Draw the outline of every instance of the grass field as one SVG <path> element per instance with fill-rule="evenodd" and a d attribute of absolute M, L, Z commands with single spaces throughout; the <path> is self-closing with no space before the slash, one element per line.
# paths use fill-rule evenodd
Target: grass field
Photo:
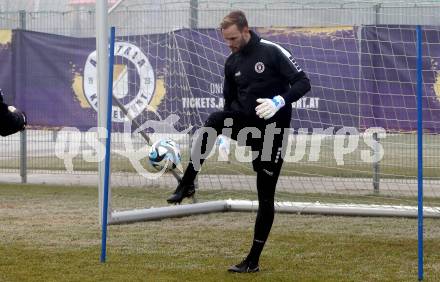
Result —
<path fill-rule="evenodd" d="M 262 271 L 256 274 L 232 274 L 225 272 L 228 266 L 241 260 L 246 253 L 251 242 L 255 213 L 227 213 L 202 215 L 183 218 L 123 225 L 109 226 L 108 261 L 104 264 L 99 263 L 100 247 L 100 227 L 98 223 L 97 188 L 18 185 L 0 185 L 0 281 L 417 281 L 417 223 L 415 219 L 397 218 L 333 217 L 277 214 L 269 240 L 260 262 Z M 425 281 L 440 281 L 440 220 L 425 219 Z M 154 189 L 146 197 L 152 202 L 162 202 L 169 191 Z M 128 197 L 139 197 L 139 193 L 147 193 L 130 187 Z"/>

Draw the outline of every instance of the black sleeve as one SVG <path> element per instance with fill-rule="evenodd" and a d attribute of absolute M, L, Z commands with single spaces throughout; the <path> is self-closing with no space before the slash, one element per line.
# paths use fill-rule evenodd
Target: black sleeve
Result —
<path fill-rule="evenodd" d="M 8 113 L 8 105 L 4 103 L 2 91 L 1 93 L 1 88 L 0 90 L 0 116 L 2 116 Z"/>
<path fill-rule="evenodd" d="M 233 73 L 228 59 L 225 64 L 225 74 L 224 79 L 223 94 L 225 101 L 224 106 L 224 110 L 226 111 L 230 111 L 232 102 L 236 99 L 237 95 L 237 87 L 234 80 Z"/>
<path fill-rule="evenodd" d="M 286 93 L 281 94 L 287 104 L 292 104 L 290 103 L 295 102 L 305 95 L 311 88 L 310 82 L 308 78 L 304 72 L 296 62 L 294 58 L 287 50 L 278 48 L 277 51 L 277 56 L 279 64 L 279 69 L 280 73 L 289 83 L 291 87 Z"/>

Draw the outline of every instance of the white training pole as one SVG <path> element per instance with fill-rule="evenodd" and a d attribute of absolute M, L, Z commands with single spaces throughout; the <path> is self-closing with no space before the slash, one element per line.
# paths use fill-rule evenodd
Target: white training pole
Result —
<path fill-rule="evenodd" d="M 108 224 L 121 224 L 131 222 L 155 220 L 217 212 L 227 212 L 231 211 L 240 212 L 257 212 L 259 203 L 257 201 L 241 200 L 220 200 L 201 203 L 143 209 L 139 209 L 127 211 L 114 211 L 112 215 L 112 221 Z M 304 214 L 317 214 L 322 215 L 345 216 L 392 217 L 407 217 L 412 218 L 417 217 L 417 206 L 402 206 L 380 205 L 356 204 L 343 204 L 311 202 L 275 202 L 275 211 L 279 213 Z M 431 218 L 440 218 L 440 210 L 437 208 L 432 208 L 424 207 L 424 216 Z"/>
<path fill-rule="evenodd" d="M 98 87 L 97 91 L 98 99 L 98 119 L 97 128 L 105 128 L 107 120 L 107 107 L 109 102 L 107 97 L 108 89 L 108 70 L 109 66 L 108 49 L 108 29 L 107 6 L 107 0 L 96 0 L 96 40 L 97 62 L 97 83 Z M 104 183 L 105 163 L 104 159 L 98 163 L 98 174 L 99 204 L 99 218 L 102 222 L 103 193 L 104 189 Z M 105 145 L 106 134 L 99 136 L 99 129 L 98 132 L 98 139 L 101 144 Z M 108 213 L 111 214 L 110 209 L 108 209 Z"/>

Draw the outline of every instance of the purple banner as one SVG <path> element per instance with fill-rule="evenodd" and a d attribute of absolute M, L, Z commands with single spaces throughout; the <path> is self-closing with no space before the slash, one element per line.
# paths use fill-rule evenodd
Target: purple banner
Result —
<path fill-rule="evenodd" d="M 264 38 L 280 44 L 291 51 L 299 64 L 307 73 L 312 83 L 312 91 L 305 97 L 291 106 L 294 107 L 291 126 L 296 129 L 301 128 L 353 126 L 359 128 L 359 55 L 355 36 L 357 29 L 352 27 L 345 28 L 313 28 L 309 29 L 299 28 L 267 29 L 263 27 L 255 30 Z M 182 30 L 176 33 L 176 40 L 184 69 L 187 76 L 189 86 L 195 97 L 222 97 L 221 89 L 223 78 L 223 64 L 230 51 L 224 43 L 220 31 L 212 29 L 200 29 L 196 30 Z M 194 108 L 198 108 L 196 118 L 202 120 L 206 119 L 207 113 L 214 110 L 216 103 L 212 103 L 213 107 L 206 106 L 202 107 L 193 103 Z M 281 93 L 273 93 L 274 97 Z"/>
<path fill-rule="evenodd" d="M 3 91 L 4 95 L 4 99 L 7 104 L 13 104 L 15 99 L 14 94 L 15 93 L 14 88 L 13 80 L 12 63 L 13 56 L 12 49 L 12 30 L 0 30 L 0 63 L 1 61 L 0 68 L 0 87 Z"/>
<path fill-rule="evenodd" d="M 255 29 L 262 37 L 280 44 L 291 51 L 299 64 L 311 79 L 312 91 L 293 105 L 292 128 L 302 128 L 320 128 L 350 126 L 363 129 L 373 126 L 380 126 L 390 131 L 412 131 L 416 129 L 415 64 L 415 26 L 367 26 L 360 29 L 355 27 Z M 115 46 L 114 94 L 138 122 L 165 120 L 172 116 L 173 125 L 179 132 L 191 126 L 200 127 L 210 113 L 223 108 L 222 90 L 224 63 L 230 51 L 224 43 L 219 31 L 215 29 L 186 29 L 164 34 L 118 37 Z M 57 127 L 72 126 L 84 130 L 96 126 L 97 95 L 95 38 L 75 38 L 18 30 L 13 32 L 12 44 L 0 45 L 0 59 L 4 62 L 0 68 L 0 76 L 10 91 L 16 95 L 15 103 L 27 113 L 31 125 L 37 127 Z M 438 121 L 440 117 L 438 62 L 440 57 L 439 30 L 428 26 L 424 33 L 424 116 L 426 129 L 433 132 L 440 132 Z M 114 105 L 112 115 L 116 130 L 122 129 L 123 112 Z"/>
<path fill-rule="evenodd" d="M 361 112 L 362 120 L 361 127 L 379 126 L 391 131 L 417 131 L 416 77 L 416 26 L 383 25 L 383 26 L 367 26 L 362 28 L 362 37 L 366 40 L 362 40 L 362 79 Z M 439 27 L 423 26 L 423 56 L 423 114 L 424 130 L 430 132 L 440 132 L 440 77 L 439 66 L 440 60 Z"/>
<path fill-rule="evenodd" d="M 97 111 L 98 105 L 95 39 L 73 38 L 26 31 L 16 31 L 14 37 L 16 56 L 16 67 L 15 71 L 17 80 L 16 87 L 17 96 L 16 102 L 28 114 L 28 118 L 32 126 L 53 127 L 73 126 L 83 130 L 97 126 Z M 159 87 L 156 79 L 164 81 L 164 63 L 166 50 L 158 46 L 165 46 L 164 35 L 137 36 L 128 41 L 123 38 L 115 44 L 115 95 L 129 109 L 133 116 L 138 116 L 146 107 L 155 91 L 165 92 L 163 84 Z M 114 106 L 112 114 L 114 122 L 122 121 L 124 117 L 121 110 Z"/>
<path fill-rule="evenodd" d="M 16 30 L 14 36 L 16 95 L 16 104 L 27 113 L 30 125 L 40 127 L 58 127 L 71 126 L 81 128 L 88 128 L 96 125 L 96 112 L 87 107 L 83 107 L 80 101 L 73 91 L 75 73 L 80 71 L 89 53 L 94 50 L 95 39 L 80 39 L 27 31 Z"/>
<path fill-rule="evenodd" d="M 261 29 L 261 36 L 275 42 L 279 42 L 283 46 L 292 52 L 298 63 L 307 74 L 311 81 L 312 89 L 306 96 L 293 105 L 292 128 L 314 128 L 341 127 L 346 126 L 359 128 L 359 63 L 358 44 L 356 39 L 357 27 L 335 27 L 333 28 L 303 28 Z"/>

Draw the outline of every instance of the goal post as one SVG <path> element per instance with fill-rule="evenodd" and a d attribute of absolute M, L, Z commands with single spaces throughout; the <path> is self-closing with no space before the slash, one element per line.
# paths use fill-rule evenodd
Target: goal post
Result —
<path fill-rule="evenodd" d="M 289 49 L 312 80 L 312 91 L 302 99 L 292 104 L 293 114 L 286 159 L 277 189 L 278 203 L 293 203 L 297 194 L 311 202 L 341 202 L 341 206 L 354 203 L 391 207 L 416 205 L 417 191 L 416 159 L 417 155 L 415 101 L 415 25 L 382 25 L 338 26 L 330 25 L 326 27 L 294 27 L 274 28 L 270 27 L 252 28 L 260 35 Z M 169 137 L 176 140 L 183 151 L 183 164 L 187 163 L 194 131 L 201 126 L 209 114 L 223 107 L 222 92 L 223 66 L 229 51 L 216 28 L 180 28 L 157 33 L 137 33 L 122 25 L 116 44 L 115 57 L 113 118 L 112 153 L 114 155 L 110 191 L 118 191 L 115 197 L 110 193 L 109 223 L 120 223 L 132 210 L 144 216 L 152 206 L 160 208 L 166 204 L 165 200 L 177 185 L 176 179 L 168 173 L 154 179 L 149 177 L 155 172 L 148 169 L 146 158 L 148 143 L 142 134 L 155 138 Z M 248 149 L 238 147 L 234 141 L 230 141 L 226 161 L 221 157 L 220 146 L 216 145 L 199 175 L 199 202 L 207 202 L 211 198 L 203 195 L 204 191 L 215 194 L 217 202 L 229 198 L 249 198 L 252 208 L 255 185 L 254 173 L 249 162 L 242 162 L 236 157 L 246 155 Z M 425 196 L 436 198 L 439 194 L 435 188 L 440 180 L 436 169 L 439 159 L 435 152 L 438 141 L 438 89 L 437 80 L 438 44 L 432 41 L 438 32 L 438 28 L 429 26 L 425 29 L 431 41 L 424 43 L 428 51 L 425 61 L 430 61 L 431 74 L 425 73 L 424 89 L 428 90 L 424 98 L 432 107 L 423 111 L 428 117 L 425 130 L 428 154 Z M 147 192 L 163 191 L 162 201 L 151 203 L 140 198 L 123 200 L 128 190 L 120 187 L 129 187 Z M 127 113 L 116 108 L 133 111 L 133 118 L 126 119 Z M 128 131 L 124 131 L 124 122 L 132 120 Z M 122 161 L 121 156 L 130 161 Z"/>
<path fill-rule="evenodd" d="M 168 218 L 181 217 L 202 214 L 228 212 L 255 212 L 258 208 L 258 202 L 247 200 L 230 200 L 218 200 L 177 206 L 159 207 L 154 207 L 146 209 L 138 209 L 113 212 L 111 224 L 121 224 L 142 221 L 158 220 Z M 416 206 L 357 204 L 343 204 L 311 202 L 290 202 L 284 201 L 275 203 L 275 212 L 280 213 L 311 215 L 355 216 L 382 217 L 403 217 L 414 218 L 418 217 L 418 210 Z M 425 207 L 423 210 L 425 218 L 440 218 L 440 213 L 438 208 Z"/>
<path fill-rule="evenodd" d="M 361 206 L 365 201 L 375 206 L 372 215 L 377 215 L 376 209 L 383 202 L 386 216 L 391 202 L 397 202 L 395 214 L 410 203 L 416 206 L 417 188 L 416 162 L 406 162 L 402 160 L 416 157 L 417 146 L 415 136 L 417 118 L 414 113 L 416 97 L 415 92 L 407 92 L 415 88 L 415 80 L 408 76 L 415 68 L 415 37 L 408 37 L 415 32 L 415 26 L 399 26 L 378 26 L 313 28 L 255 29 L 258 33 L 290 49 L 311 78 L 313 89 L 307 96 L 293 104 L 292 130 L 289 139 L 283 171 L 277 189 L 279 202 L 293 203 L 294 195 L 300 194 L 312 201 L 341 202 L 341 207 L 358 202 Z M 127 104 L 145 86 L 143 93 L 151 94 L 149 103 L 135 118 L 137 124 L 127 133 L 116 133 L 111 146 L 118 152 L 126 148 L 126 136 L 133 142 L 134 154 L 146 157 L 147 143 L 139 134 L 139 129 L 146 130 L 153 139 L 167 136 L 175 139 L 182 147 L 184 165 L 188 160 L 191 141 L 190 127 L 199 128 L 211 112 L 222 108 L 221 92 L 223 65 L 229 52 L 217 29 L 179 29 L 167 33 L 124 36 L 118 41 L 115 61 L 120 70 L 119 85 L 114 87 L 118 100 Z M 199 176 L 199 192 L 210 191 L 219 196 L 214 200 L 224 200 L 230 191 L 241 198 L 240 190 L 250 192 L 255 190 L 254 175 L 249 162 L 242 162 L 237 158 L 247 153 L 231 140 L 227 162 L 221 159 L 217 144 Z M 166 187 L 162 202 L 151 204 L 159 208 L 165 201 L 178 183 L 167 173 L 155 179 L 148 178 L 148 169 L 142 174 L 120 177 L 117 168 L 112 173 L 111 187 L 138 187 L 147 191 L 153 187 Z M 140 199 L 112 205 L 109 223 L 120 223 L 127 213 L 139 219 L 148 214 L 147 204 Z M 431 116 L 427 127 L 430 151 L 429 167 L 436 167 L 437 124 L 434 118 L 438 111 L 435 106 L 427 111 Z M 435 170 L 430 170 L 425 191 L 428 197 L 438 196 L 435 186 L 439 180 Z M 143 52 L 150 65 L 144 69 L 136 67 L 140 61 L 129 61 L 137 52 Z M 437 60 L 437 45 L 433 41 L 430 46 L 432 60 Z M 435 99 L 435 93 L 432 87 L 427 95 Z M 149 166 L 143 159 L 138 164 Z M 120 123 L 114 122 L 113 126 L 121 128 Z M 431 29 L 432 37 L 439 31 Z M 339 201 L 339 197 L 346 197 L 345 202 Z M 201 195 L 198 201 L 207 201 Z M 142 81 L 142 76 L 149 78 Z"/>
<path fill-rule="evenodd" d="M 96 40 L 97 66 L 97 94 L 99 98 L 98 101 L 98 113 L 97 128 L 107 128 L 107 123 L 108 115 L 107 110 L 109 101 L 108 98 L 109 89 L 108 85 L 109 73 L 109 53 L 108 49 L 109 37 L 109 32 L 108 17 L 107 13 L 108 9 L 107 0 L 96 0 Z M 105 165 L 105 160 L 103 160 L 98 163 L 98 180 L 99 202 L 99 221 L 103 224 L 102 220 L 104 215 L 102 213 L 104 206 L 103 204 L 104 200 Z M 102 136 L 98 136 L 98 141 L 102 144 L 106 144 L 106 135 Z M 110 209 L 108 209 L 108 213 L 105 217 L 110 218 Z"/>

